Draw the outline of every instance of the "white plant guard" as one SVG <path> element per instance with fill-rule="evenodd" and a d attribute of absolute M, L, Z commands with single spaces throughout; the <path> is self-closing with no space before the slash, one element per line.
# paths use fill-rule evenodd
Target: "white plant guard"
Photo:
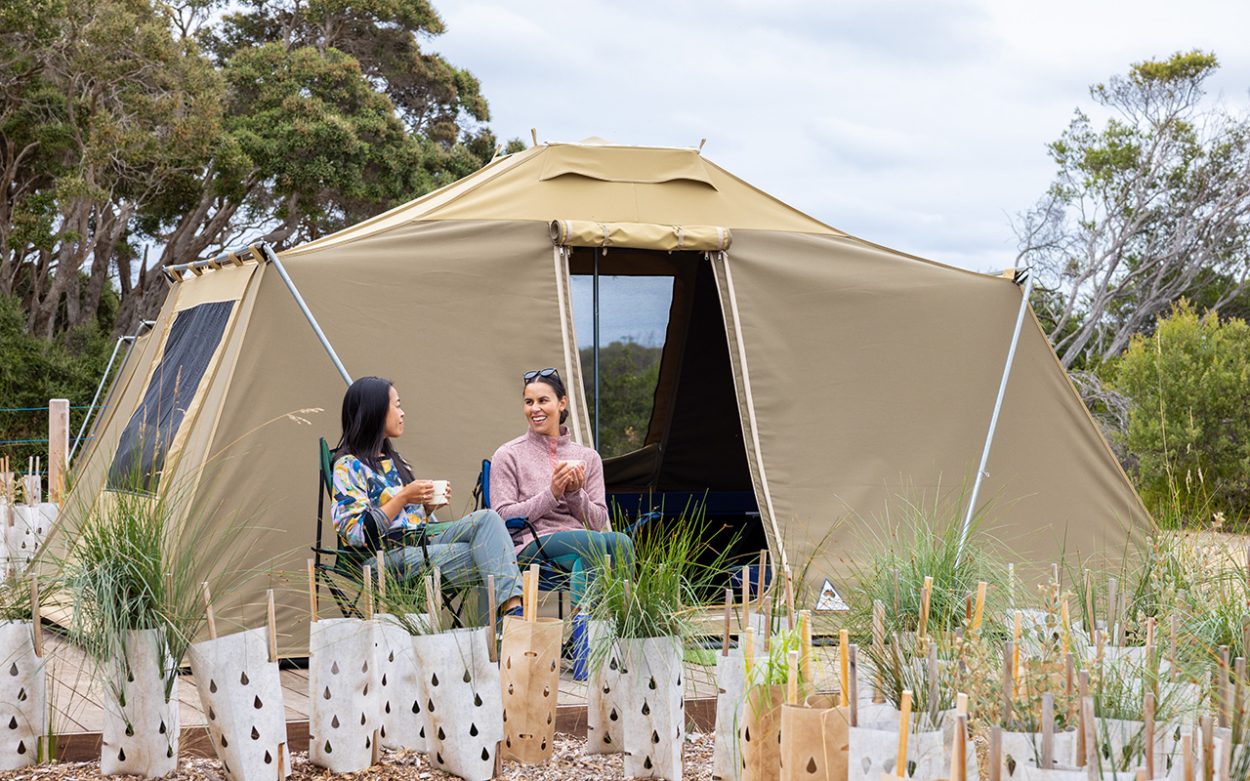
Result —
<path fill-rule="evenodd" d="M 41 503 L 43 498 L 42 489 L 42 476 L 38 474 L 30 474 L 22 476 L 23 494 L 27 504 L 35 505 Z"/>
<path fill-rule="evenodd" d="M 848 781 L 880 781 L 883 775 L 895 773 L 898 751 L 897 721 L 895 729 L 883 730 L 855 727 L 849 728 L 848 763 Z M 908 772 L 904 775 L 913 781 L 930 781 L 948 776 L 949 769 L 943 733 L 939 731 L 927 731 L 911 734 L 908 741 Z"/>
<path fill-rule="evenodd" d="M 739 721 L 745 694 L 746 672 L 741 646 L 730 649 L 728 656 L 717 656 L 716 678 L 718 689 L 715 723 L 713 761 L 713 778 L 725 781 L 738 781 L 742 774 L 742 760 L 738 738 Z"/>
<path fill-rule="evenodd" d="M 1044 770 L 1039 768 L 1025 765 L 1022 772 L 1022 781 L 1089 781 L 1089 773 L 1085 768 Z M 1136 771 L 1126 771 L 1116 772 L 1104 771 L 1100 777 L 1101 781 L 1136 781 Z"/>
<path fill-rule="evenodd" d="M 682 645 L 677 637 L 620 639 L 619 643 L 625 660 L 625 671 L 622 675 L 621 685 L 624 690 L 624 727 L 625 775 L 636 778 L 661 778 L 670 781 L 682 781 L 682 754 L 685 736 Z"/>
<path fill-rule="evenodd" d="M 621 672 L 624 662 L 620 648 L 612 639 L 612 630 L 606 621 L 591 620 L 587 629 L 592 656 L 591 670 L 587 682 L 587 753 L 596 754 L 620 753 L 624 751 L 624 702 L 621 684 Z"/>
<path fill-rule="evenodd" d="M 493 775 L 496 754 L 503 736 L 502 699 L 498 666 L 490 661 L 488 647 L 488 628 L 457 630 L 411 637 L 420 676 L 419 691 L 425 707 L 427 724 L 427 754 L 435 767 L 470 781 L 488 781 Z"/>
<path fill-rule="evenodd" d="M 1042 754 L 1042 733 L 1022 732 L 1003 732 L 1001 748 L 1001 778 L 1017 781 L 1023 778 L 1024 767 L 1039 767 Z M 1061 731 L 1053 734 L 1053 749 L 1055 765 L 1070 766 L 1075 764 L 1076 757 L 1077 733 L 1073 731 Z"/>
<path fill-rule="evenodd" d="M 31 621 L 1 621 L 0 626 L 0 770 L 13 770 L 35 764 L 38 759 L 39 738 L 46 733 L 48 714 L 44 660 L 35 654 Z"/>
<path fill-rule="evenodd" d="M 13 525 L 5 527 L 5 541 L 10 575 L 16 577 L 24 573 L 46 538 L 51 525 L 47 515 L 40 508 L 45 505 L 19 505 L 13 505 Z"/>
<path fill-rule="evenodd" d="M 106 692 L 101 753 L 101 770 L 106 775 L 130 774 L 159 779 L 177 769 L 180 728 L 178 690 L 175 662 L 166 653 L 159 629 L 130 631 L 123 642 L 124 658 L 115 660 L 106 674 L 110 691 Z M 165 696 L 167 677 L 170 681 L 169 695 Z"/>
<path fill-rule="evenodd" d="M 310 624 L 309 664 L 310 734 L 309 761 L 336 773 L 358 772 L 371 766 L 374 752 L 374 734 L 378 727 L 378 705 L 380 698 L 378 666 L 374 657 L 376 622 L 353 618 L 319 619 Z"/>
<path fill-rule="evenodd" d="M 559 688 L 559 663 L 563 622 L 559 619 L 541 618 L 531 622 L 514 616 L 505 617 L 500 660 L 502 687 L 504 734 L 504 756 L 526 764 L 538 764 L 550 758 L 554 752 L 555 721 Z"/>
<path fill-rule="evenodd" d="M 269 662 L 268 629 L 263 627 L 193 644 L 189 649 L 189 657 L 214 750 L 228 778 L 234 781 L 273 780 L 280 762 L 286 776 L 290 771 L 284 703 L 277 662 Z"/>
<path fill-rule="evenodd" d="M 426 734 L 425 706 L 420 697 L 417 665 L 411 635 L 408 628 L 428 629 L 428 616 L 424 614 L 408 614 L 403 622 L 391 614 L 376 614 L 376 658 L 380 677 L 381 707 L 379 735 L 381 745 L 386 748 L 425 752 L 427 747 Z"/>

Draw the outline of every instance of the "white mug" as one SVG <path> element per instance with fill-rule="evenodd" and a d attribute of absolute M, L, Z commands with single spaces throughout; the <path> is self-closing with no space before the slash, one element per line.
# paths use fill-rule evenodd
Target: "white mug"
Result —
<path fill-rule="evenodd" d="M 433 496 L 430 502 L 431 506 L 440 506 L 448 504 L 447 496 L 446 496 L 449 486 L 449 480 L 433 480 Z"/>
<path fill-rule="evenodd" d="M 562 459 L 558 463 L 575 468 L 585 468 L 586 462 L 581 459 Z"/>

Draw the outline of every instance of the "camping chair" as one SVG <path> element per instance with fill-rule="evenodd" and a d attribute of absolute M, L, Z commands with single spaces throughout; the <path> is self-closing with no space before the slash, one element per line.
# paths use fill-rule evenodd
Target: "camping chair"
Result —
<path fill-rule="evenodd" d="M 324 582 L 344 617 L 362 617 L 362 612 L 358 605 L 360 594 L 359 587 L 354 597 L 348 594 L 342 584 L 349 583 L 359 586 L 363 585 L 362 567 L 376 559 L 377 551 L 367 552 L 362 549 L 345 545 L 341 537 L 335 532 L 336 548 L 327 548 L 324 544 L 324 530 L 325 500 L 328 495 L 333 501 L 333 454 L 324 438 L 320 438 L 319 478 L 316 541 L 312 549 L 314 556 L 314 579 L 318 593 Z M 384 550 L 390 542 L 397 545 L 419 545 L 425 554 L 426 562 L 430 561 L 427 540 L 430 534 L 439 532 L 450 523 L 425 523 L 418 532 L 409 532 L 400 536 L 386 535 L 382 541 Z M 444 599 L 456 626 L 461 624 L 460 606 Z M 444 581 L 444 589 L 450 585 Z M 331 557 L 332 561 L 322 560 Z"/>
<path fill-rule="evenodd" d="M 523 570 L 536 562 L 539 566 L 538 590 L 548 592 L 560 592 L 568 590 L 569 576 L 555 567 L 545 552 L 541 539 L 532 523 L 524 516 L 505 519 L 505 526 L 515 539 L 525 539 L 526 534 L 537 543 L 535 555 L 524 559 L 518 557 L 518 567 Z M 491 509 L 490 496 L 490 477 L 491 463 L 489 459 L 483 459 L 481 467 L 473 493 L 476 509 Z M 564 619 L 564 601 L 562 595 L 557 600 L 559 618 Z"/>

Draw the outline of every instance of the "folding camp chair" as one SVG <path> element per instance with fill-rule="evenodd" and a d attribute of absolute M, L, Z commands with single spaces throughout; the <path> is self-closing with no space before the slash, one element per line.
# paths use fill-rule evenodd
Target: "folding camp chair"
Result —
<path fill-rule="evenodd" d="M 363 566 L 376 560 L 377 550 L 371 551 L 357 547 L 345 545 L 340 535 L 335 532 L 336 548 L 328 548 L 324 545 L 326 496 L 333 502 L 333 455 L 325 438 L 320 438 L 319 480 L 316 542 L 312 549 L 314 556 L 314 576 L 318 595 L 322 584 L 326 586 L 344 617 L 359 617 L 363 614 L 358 605 L 363 578 L 362 573 Z M 399 537 L 389 535 L 382 540 L 384 550 L 388 542 L 397 545 L 418 545 L 424 550 L 426 562 L 430 561 L 427 540 L 430 535 L 438 533 L 450 523 L 425 523 L 419 531 L 407 533 Z M 460 607 L 445 599 L 455 624 L 461 624 Z M 347 583 L 357 587 L 355 596 L 350 596 L 344 587 Z M 450 586 L 445 580 L 444 587 Z"/>
<path fill-rule="evenodd" d="M 538 587 L 540 591 L 551 592 L 567 592 L 570 581 L 569 576 L 554 565 L 543 549 L 543 543 L 532 523 L 524 515 L 505 519 L 505 526 L 515 539 L 526 539 L 526 535 L 536 542 L 536 552 L 526 559 L 518 555 L 518 567 L 523 570 L 536 563 L 539 565 L 539 576 Z M 476 509 L 491 509 L 490 496 L 490 477 L 491 463 L 489 459 L 483 459 L 473 494 Z M 558 599 L 558 615 L 562 620 L 564 616 L 564 600 L 562 594 Z"/>

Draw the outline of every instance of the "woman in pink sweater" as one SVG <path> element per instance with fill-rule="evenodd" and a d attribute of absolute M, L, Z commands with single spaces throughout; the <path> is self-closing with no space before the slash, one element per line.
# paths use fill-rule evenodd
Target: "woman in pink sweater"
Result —
<path fill-rule="evenodd" d="M 527 433 L 500 446 L 492 458 L 490 481 L 491 508 L 504 518 L 526 517 L 534 530 L 514 534 L 518 563 L 522 568 L 538 558 L 540 550 L 550 564 L 570 577 L 573 606 L 579 606 L 585 593 L 591 568 L 609 554 L 616 561 L 633 561 L 633 548 L 629 537 L 611 530 L 606 502 L 601 458 L 595 450 L 572 442 L 564 423 L 568 415 L 568 399 L 564 383 L 554 368 L 524 373 L 523 410 L 527 425 Z"/>

